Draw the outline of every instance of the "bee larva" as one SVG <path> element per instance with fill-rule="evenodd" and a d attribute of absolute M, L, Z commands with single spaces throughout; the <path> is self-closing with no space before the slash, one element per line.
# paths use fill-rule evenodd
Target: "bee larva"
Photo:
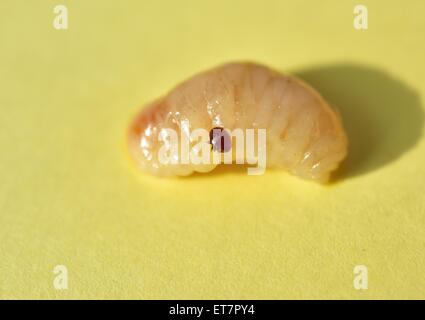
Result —
<path fill-rule="evenodd" d="M 195 172 L 207 172 L 213 170 L 219 164 L 213 161 L 193 162 L 182 161 L 186 156 L 182 153 L 183 145 L 175 148 L 170 143 L 169 129 L 174 130 L 178 139 L 187 138 L 189 145 L 198 144 L 191 152 L 199 155 L 201 151 L 212 153 L 205 158 L 211 159 L 211 154 L 235 154 L 233 135 L 225 134 L 239 128 L 243 131 L 265 129 L 266 166 L 272 168 L 282 168 L 297 176 L 321 182 L 327 182 L 332 171 L 336 169 L 347 154 L 347 138 L 340 118 L 318 92 L 300 80 L 293 77 L 285 76 L 266 67 L 251 63 L 230 63 L 199 74 L 182 83 L 165 96 L 152 103 L 138 115 L 131 126 L 129 134 L 129 150 L 141 169 L 156 175 L 165 176 L 180 176 L 189 175 Z M 198 136 L 197 142 L 190 132 L 198 128 L 204 129 L 207 134 Z M 165 147 L 171 153 L 171 158 L 164 162 L 161 156 L 161 148 Z M 243 152 L 236 160 L 249 160 Z M 257 146 L 260 152 L 260 139 Z"/>

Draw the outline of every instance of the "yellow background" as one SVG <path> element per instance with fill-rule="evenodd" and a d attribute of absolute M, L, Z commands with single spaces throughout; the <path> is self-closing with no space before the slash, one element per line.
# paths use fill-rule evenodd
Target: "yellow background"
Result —
<path fill-rule="evenodd" d="M 357 1 L 228 1 L 102 1 L 98 0 L 46 1 L 0 0 L 0 298 L 191 298 L 273 299 L 294 298 L 425 298 L 425 144 L 423 131 L 425 84 L 425 5 L 423 1 L 361 1 L 369 8 L 369 30 L 359 31 L 353 28 L 353 9 Z M 269 171 L 263 176 L 247 176 L 243 170 L 222 170 L 215 174 L 172 180 L 157 179 L 137 172 L 126 155 L 125 136 L 130 118 L 146 103 L 164 93 L 181 80 L 220 63 L 235 60 L 253 60 L 302 77 L 314 85 L 341 111 L 351 142 L 349 158 L 335 182 L 327 187 L 306 182 L 278 171 Z M 69 29 L 60 31 L 53 28 L 53 6 L 64 3 L 69 8 Z M 53 288 L 53 267 L 60 264 L 67 266 L 69 274 L 69 290 L 60 292 Z M 359 291 L 353 288 L 353 267 L 366 264 L 369 271 L 369 290 Z"/>

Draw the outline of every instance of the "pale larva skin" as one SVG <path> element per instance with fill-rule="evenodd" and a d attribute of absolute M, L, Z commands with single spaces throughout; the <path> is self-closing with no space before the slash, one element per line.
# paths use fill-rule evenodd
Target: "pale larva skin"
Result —
<path fill-rule="evenodd" d="M 215 127 L 221 127 L 231 130 L 236 129 L 265 128 L 267 133 L 267 167 L 284 169 L 297 176 L 321 182 L 327 182 L 332 171 L 336 169 L 347 154 L 347 139 L 340 118 L 314 89 L 296 78 L 285 76 L 258 64 L 246 63 L 234 63 L 221 66 L 193 77 L 179 85 L 166 96 L 156 101 L 142 111 L 133 122 L 129 134 L 129 151 L 141 169 L 153 174 L 163 176 L 180 176 L 189 175 L 195 172 L 207 172 L 213 170 L 217 165 L 163 164 L 158 161 L 158 150 L 162 144 L 158 139 L 158 134 L 162 128 L 171 128 L 180 133 L 179 125 L 183 119 L 189 121 L 191 129 L 202 128 L 208 131 Z"/>

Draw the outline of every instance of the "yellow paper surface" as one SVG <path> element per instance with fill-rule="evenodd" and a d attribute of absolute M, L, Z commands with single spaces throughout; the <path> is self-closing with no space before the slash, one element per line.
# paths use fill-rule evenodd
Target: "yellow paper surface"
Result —
<path fill-rule="evenodd" d="M 0 8 L 0 298 L 97 298 L 184 299 L 425 298 L 425 142 L 423 137 L 425 82 L 425 3 L 421 1 L 361 1 L 368 9 L 368 30 L 356 30 L 353 26 L 355 1 L 227 1 L 122 1 L 78 0 L 45 1 L 1 0 Z M 159 179 L 137 172 L 126 154 L 125 137 L 129 121 L 142 106 L 193 74 L 224 62 L 250 60 L 266 64 L 283 72 L 299 75 L 321 91 L 328 100 L 340 110 L 350 139 L 349 159 L 333 184 L 326 186 L 304 181 L 280 171 L 268 171 L 262 176 L 247 176 L 243 170 L 222 170 L 218 173 L 183 179 Z M 53 7 L 58 4 L 66 5 L 69 12 L 69 30 L 55 30 Z M 355 265 L 365 265 L 368 269 L 368 290 L 356 290 L 353 285 Z M 68 290 L 55 290 L 53 268 L 63 264 L 68 270 Z"/>

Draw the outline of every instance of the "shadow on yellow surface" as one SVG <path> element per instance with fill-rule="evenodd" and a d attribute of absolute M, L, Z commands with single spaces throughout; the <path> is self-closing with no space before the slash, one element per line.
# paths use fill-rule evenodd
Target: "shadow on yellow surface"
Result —
<path fill-rule="evenodd" d="M 424 120 L 424 114 L 419 97 L 414 90 L 389 74 L 383 71 L 365 66 L 353 64 L 337 64 L 298 71 L 295 75 L 305 80 L 318 90 L 332 106 L 341 113 L 349 141 L 349 151 L 347 159 L 339 173 L 337 179 L 342 179 L 363 174 L 379 168 L 397 159 L 416 144 L 421 137 Z"/>

